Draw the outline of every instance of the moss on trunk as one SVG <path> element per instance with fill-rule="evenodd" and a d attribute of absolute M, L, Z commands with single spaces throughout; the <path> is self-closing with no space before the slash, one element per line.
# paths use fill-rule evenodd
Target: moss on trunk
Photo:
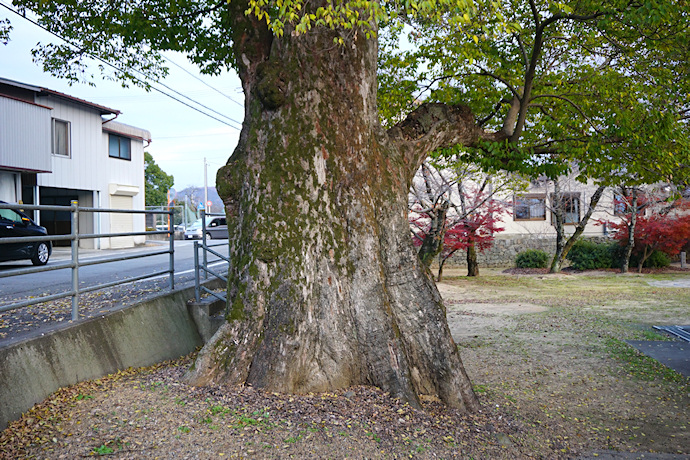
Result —
<path fill-rule="evenodd" d="M 376 42 L 356 35 L 334 53 L 334 31 L 316 30 L 308 34 L 274 39 L 263 64 L 247 63 L 243 78 L 247 108 L 239 145 L 227 165 L 218 172 L 217 187 L 225 203 L 230 234 L 229 319 L 202 351 L 188 378 L 194 385 L 212 382 L 247 383 L 272 391 L 306 393 L 363 384 L 376 385 L 417 405 L 419 393 L 437 396 L 452 406 L 472 410 L 479 407 L 447 326 L 442 300 L 427 271 L 419 264 L 409 234 L 406 211 L 409 186 L 416 167 L 378 124 L 376 109 Z M 271 63 L 280 63 L 280 71 L 269 71 Z"/>

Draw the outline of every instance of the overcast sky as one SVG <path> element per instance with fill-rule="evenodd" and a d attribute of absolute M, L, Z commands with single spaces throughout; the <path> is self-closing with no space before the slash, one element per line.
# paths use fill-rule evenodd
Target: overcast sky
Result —
<path fill-rule="evenodd" d="M 206 116 L 158 92 L 147 92 L 138 88 L 122 88 L 120 84 L 95 78 L 96 88 L 82 84 L 68 85 L 66 81 L 43 72 L 39 65 L 32 62 L 31 49 L 39 42 L 55 42 L 59 39 L 0 6 L 0 19 L 9 18 L 14 28 L 8 45 L 0 45 L 0 77 L 55 90 L 121 111 L 117 121 L 151 131 L 153 141 L 147 150 L 164 171 L 174 176 L 176 189 L 181 190 L 189 186 L 202 186 L 204 182 L 204 157 L 208 158 L 208 186 L 215 185 L 215 172 L 226 162 L 236 145 L 239 134 L 239 124 L 243 118 L 243 96 L 239 79 L 234 73 L 214 77 L 202 76 L 182 55 L 171 53 L 164 54 L 171 61 L 185 68 L 192 76 L 174 65 L 170 65 L 170 74 L 164 82 L 167 86 L 236 121 L 232 122 L 204 108 L 200 109 L 234 126 L 234 128 Z M 176 98 L 184 99 L 163 87 L 162 91 L 173 94 Z M 0 0 L 0 4 L 10 6 L 9 0 Z M 197 80 L 194 76 L 200 78 L 212 88 Z M 94 65 L 93 72 L 98 75 L 98 70 Z"/>

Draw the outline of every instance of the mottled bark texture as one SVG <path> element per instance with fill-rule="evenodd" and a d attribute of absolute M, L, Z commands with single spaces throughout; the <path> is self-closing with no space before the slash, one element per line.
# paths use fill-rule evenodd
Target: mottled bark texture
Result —
<path fill-rule="evenodd" d="M 578 223 L 576 223 L 573 232 L 567 240 L 565 234 L 565 213 L 562 194 L 557 182 L 555 186 L 553 209 L 554 219 L 554 225 L 557 233 L 556 246 L 556 252 L 552 261 L 549 272 L 552 273 L 559 273 L 571 248 L 572 248 L 582 234 L 590 218 L 602 196 L 606 186 L 599 186 L 591 197 L 586 211 Z"/>
<path fill-rule="evenodd" d="M 628 223 L 628 236 L 624 250 L 621 265 L 621 273 L 628 273 L 630 260 L 635 242 L 635 235 L 638 207 L 638 188 L 634 186 L 632 188 L 632 194 L 629 209 L 631 213 L 629 222 Z M 621 191 L 622 198 L 626 196 L 625 190 L 623 187 Z"/>
<path fill-rule="evenodd" d="M 474 242 L 470 242 L 468 246 L 466 251 L 467 251 L 466 261 L 467 261 L 468 272 L 467 276 L 479 276 L 479 264 L 478 266 L 476 247 Z"/>
<path fill-rule="evenodd" d="M 474 143 L 481 134 L 467 108 L 424 105 L 388 133 L 379 126 L 376 105 L 376 42 L 354 31 L 346 36 L 343 47 L 332 44 L 338 32 L 318 28 L 298 37 L 287 30 L 283 38 L 273 38 L 257 23 L 247 19 L 248 29 L 234 37 L 246 99 L 246 115 L 239 144 L 226 166 L 219 171 L 216 184 L 226 206 L 230 239 L 230 256 L 227 321 L 202 351 L 187 377 L 192 384 L 245 383 L 271 391 L 300 393 L 325 391 L 361 384 L 375 385 L 418 406 L 418 395 L 434 395 L 451 406 L 473 411 L 479 407 L 448 327 L 442 300 L 427 270 L 421 266 L 410 237 L 407 216 L 407 194 L 415 171 L 431 149 L 455 142 Z"/>

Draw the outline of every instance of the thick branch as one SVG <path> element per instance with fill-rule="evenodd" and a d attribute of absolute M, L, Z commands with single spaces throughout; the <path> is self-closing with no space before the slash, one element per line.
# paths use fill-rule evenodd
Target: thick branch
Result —
<path fill-rule="evenodd" d="M 501 133 L 486 133 L 477 123 L 469 107 L 462 105 L 451 106 L 439 103 L 423 104 L 411 113 L 405 119 L 388 130 L 389 138 L 398 145 L 404 160 L 412 173 L 418 169 L 424 159 L 434 150 L 456 145 L 471 146 L 475 144 L 481 139 L 502 139 L 506 137 Z"/>
<path fill-rule="evenodd" d="M 541 56 L 544 39 L 544 35 L 546 28 L 555 23 L 562 20 L 582 21 L 593 20 L 607 13 L 595 13 L 591 15 L 582 16 L 573 14 L 569 15 L 557 14 L 550 17 L 542 22 L 537 6 L 534 0 L 530 0 L 530 6 L 535 24 L 535 28 L 534 41 L 528 65 L 526 69 L 523 93 L 519 113 L 516 121 L 515 128 L 510 138 L 511 142 L 515 143 L 520 137 L 524 128 L 531 97 L 531 93 L 536 73 L 538 63 Z"/>
<path fill-rule="evenodd" d="M 239 76 L 242 81 L 245 97 L 250 97 L 250 88 L 257 76 L 257 67 L 268 59 L 273 41 L 273 35 L 264 22 L 259 20 L 253 15 L 246 15 L 245 11 L 248 7 L 248 3 L 244 0 L 239 2 L 228 2 L 228 9 L 233 23 L 232 32 L 232 40 L 235 58 L 239 71 Z"/>

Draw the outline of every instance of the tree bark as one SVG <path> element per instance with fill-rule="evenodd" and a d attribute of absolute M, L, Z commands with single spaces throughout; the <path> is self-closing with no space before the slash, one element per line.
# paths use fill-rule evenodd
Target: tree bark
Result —
<path fill-rule="evenodd" d="M 450 259 L 455 253 L 458 249 L 453 249 L 453 250 L 445 254 L 440 254 L 439 257 L 439 265 L 438 272 L 436 280 L 437 282 L 441 282 L 443 278 L 443 271 L 446 261 Z"/>
<path fill-rule="evenodd" d="M 436 281 L 441 282 L 443 278 L 443 270 L 445 263 L 445 261 L 448 259 L 441 256 L 439 256 L 439 264 Z"/>
<path fill-rule="evenodd" d="M 642 273 L 643 268 L 644 264 L 649 257 L 650 257 L 654 250 L 650 250 L 649 245 L 645 245 L 643 253 L 638 264 L 638 273 Z"/>
<path fill-rule="evenodd" d="M 559 273 L 567 255 L 578 239 L 583 232 L 605 189 L 605 186 L 599 186 L 592 196 L 589 203 L 588 209 L 577 224 L 573 233 L 566 241 L 564 231 L 564 224 L 563 209 L 560 203 L 554 207 L 560 211 L 560 217 L 557 213 L 557 250 L 551 265 L 550 273 Z M 560 202 L 559 194 L 555 194 L 555 195 Z"/>
<path fill-rule="evenodd" d="M 635 230 L 637 217 L 637 213 L 638 191 L 637 187 L 632 187 L 632 193 L 630 209 L 631 215 L 630 221 L 628 225 L 628 237 L 624 251 L 623 258 L 621 265 L 621 273 L 628 273 L 630 260 L 634 246 L 635 240 Z M 625 192 L 621 194 L 625 197 Z"/>
<path fill-rule="evenodd" d="M 562 197 L 560 191 L 560 185 L 556 179 L 554 187 L 554 191 L 552 203 L 552 212 L 554 219 L 554 225 L 556 233 L 556 250 L 550 266 L 549 273 L 556 273 L 560 272 L 562 263 L 561 262 L 564 251 L 566 239 L 565 240 L 564 217 L 564 212 L 562 204 Z"/>
<path fill-rule="evenodd" d="M 421 246 L 419 247 L 418 255 L 421 261 L 426 267 L 430 266 L 436 256 L 442 252 L 443 248 L 446 229 L 446 221 L 449 204 L 448 200 L 443 200 L 441 203 L 437 203 L 432 210 L 428 213 L 431 219 L 429 231 L 425 236 Z"/>
<path fill-rule="evenodd" d="M 430 150 L 457 142 L 469 145 L 483 136 L 467 108 L 424 104 L 388 133 L 380 127 L 376 110 L 376 41 L 351 31 L 342 47 L 333 44 L 339 32 L 316 28 L 300 36 L 287 30 L 281 38 L 268 37 L 262 24 L 254 24 L 234 39 L 246 100 L 246 114 L 238 146 L 226 165 L 217 174 L 217 188 L 225 203 L 230 239 L 227 321 L 200 353 L 187 378 L 193 384 L 244 383 L 270 391 L 301 393 L 327 391 L 359 384 L 374 385 L 419 407 L 419 395 L 434 395 L 450 406 L 473 412 L 479 407 L 447 324 L 444 306 L 428 270 L 420 264 L 408 232 L 407 196 L 414 173 Z"/>
<path fill-rule="evenodd" d="M 477 260 L 477 255 L 475 243 L 471 241 L 467 248 L 467 260 L 468 276 L 470 277 L 475 276 L 479 276 L 479 268 Z"/>

